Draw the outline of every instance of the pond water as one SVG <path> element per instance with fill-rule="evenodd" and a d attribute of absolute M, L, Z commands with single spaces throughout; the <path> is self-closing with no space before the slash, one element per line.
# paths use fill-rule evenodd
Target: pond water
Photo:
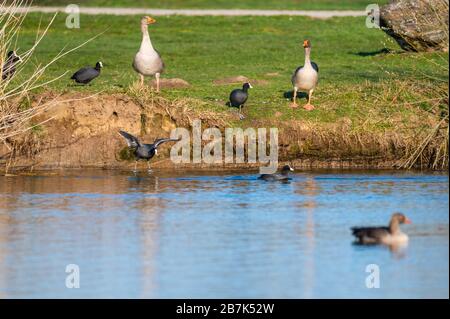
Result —
<path fill-rule="evenodd" d="M 95 298 L 421 298 L 449 298 L 449 175 L 414 172 L 366 171 L 297 171 L 289 183 L 266 182 L 258 180 L 256 172 L 191 172 L 187 173 L 156 171 L 151 175 L 141 172 L 136 176 L 126 171 L 69 171 L 53 175 L 0 177 L 0 298 Z M 386 225 L 393 211 L 403 211 L 414 223 L 401 227 L 410 237 L 408 246 L 395 249 L 383 246 L 359 246 L 352 244 L 351 226 Z M 370 264 L 378 265 L 379 288 L 367 288 L 366 279 L 375 273 L 365 272 Z M 66 288 L 66 278 L 77 274 L 66 268 L 70 264 L 78 265 L 79 288 Z"/>

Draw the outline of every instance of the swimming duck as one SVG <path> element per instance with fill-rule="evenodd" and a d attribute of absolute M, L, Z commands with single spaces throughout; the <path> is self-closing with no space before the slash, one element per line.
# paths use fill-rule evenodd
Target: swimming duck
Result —
<path fill-rule="evenodd" d="M 85 67 L 80 69 L 75 73 L 72 75 L 71 79 L 75 80 L 75 82 L 82 84 L 87 84 L 100 75 L 100 72 L 103 65 L 101 61 L 97 62 L 95 67 Z"/>
<path fill-rule="evenodd" d="M 291 80 L 294 88 L 293 101 L 291 106 L 294 108 L 298 107 L 296 102 L 297 92 L 300 91 L 306 91 L 308 94 L 308 101 L 306 105 L 304 105 L 304 109 L 310 111 L 314 109 L 314 106 L 310 104 L 312 94 L 318 82 L 318 74 L 319 70 L 318 65 L 310 60 L 311 44 L 309 40 L 306 40 L 302 43 L 305 50 L 305 65 L 297 68 L 294 73 Z"/>
<path fill-rule="evenodd" d="M 23 62 L 22 61 L 21 57 L 17 55 L 15 51 L 9 51 L 5 62 L 2 68 L 2 79 L 5 80 L 11 78 L 14 74 L 16 70 L 16 66 L 19 62 Z"/>
<path fill-rule="evenodd" d="M 400 213 L 394 213 L 391 217 L 390 221 L 389 226 L 385 227 L 351 227 L 352 233 L 356 238 L 356 242 L 359 244 L 378 244 L 393 245 L 405 243 L 408 241 L 408 236 L 400 230 L 400 224 L 410 224 L 411 222 L 404 214 Z"/>
<path fill-rule="evenodd" d="M 291 172 L 295 170 L 289 165 L 285 165 L 282 169 L 280 174 L 264 174 L 260 175 L 258 179 L 269 181 L 286 181 L 290 179 L 289 174 Z"/>
<path fill-rule="evenodd" d="M 237 89 L 233 90 L 230 94 L 229 101 L 230 99 L 230 106 L 239 108 L 239 115 L 240 119 L 246 118 L 241 113 L 242 108 L 247 100 L 248 98 L 248 89 L 253 88 L 250 83 L 244 83 L 242 89 Z"/>
<path fill-rule="evenodd" d="M 156 139 L 153 144 L 144 144 L 140 142 L 138 138 L 126 132 L 121 130 L 119 134 L 126 139 L 127 143 L 130 148 L 134 149 L 135 163 L 134 170 L 136 173 L 137 161 L 140 160 L 146 160 L 147 162 L 148 170 L 151 171 L 150 166 L 149 160 L 157 154 L 157 150 L 158 146 L 166 142 L 174 141 L 178 141 L 181 139 L 172 139 L 168 138 L 162 139 Z"/>
<path fill-rule="evenodd" d="M 140 84 L 143 85 L 144 83 L 144 76 L 155 76 L 156 80 L 156 89 L 158 93 L 160 89 L 160 76 L 164 69 L 164 63 L 158 51 L 154 50 L 149 34 L 148 29 L 148 25 L 156 23 L 155 19 L 148 16 L 144 16 L 141 20 L 141 24 L 142 40 L 140 48 L 135 57 L 132 65 L 135 71 L 139 73 L 140 77 Z"/>

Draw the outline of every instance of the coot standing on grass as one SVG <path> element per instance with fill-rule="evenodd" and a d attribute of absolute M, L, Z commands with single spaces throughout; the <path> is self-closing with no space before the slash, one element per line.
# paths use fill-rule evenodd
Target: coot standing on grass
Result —
<path fill-rule="evenodd" d="M 411 222 L 404 214 L 400 213 L 394 213 L 391 218 L 389 226 L 385 227 L 351 227 L 352 233 L 356 238 L 356 243 L 366 245 L 375 244 L 379 244 L 394 245 L 407 243 L 409 237 L 404 233 L 402 232 L 399 225 L 402 224 L 410 224 Z"/>
<path fill-rule="evenodd" d="M 242 89 L 236 89 L 231 92 L 229 98 L 230 106 L 239 108 L 239 115 L 240 119 L 246 118 L 242 115 L 241 110 L 248 98 L 248 89 L 253 88 L 250 83 L 244 83 Z"/>
<path fill-rule="evenodd" d="M 100 75 L 100 72 L 103 65 L 101 61 L 97 62 L 95 67 L 86 67 L 82 68 L 72 75 L 71 79 L 75 80 L 75 82 L 82 84 L 87 84 Z"/>
<path fill-rule="evenodd" d="M 290 179 L 289 174 L 291 172 L 295 170 L 289 165 L 285 165 L 282 169 L 281 172 L 281 174 L 264 174 L 260 175 L 258 179 L 269 181 L 287 181 Z"/>
<path fill-rule="evenodd" d="M 5 62 L 2 68 L 2 79 L 5 80 L 11 78 L 14 74 L 16 70 L 16 65 L 20 62 L 22 62 L 22 59 L 17 55 L 15 51 L 9 51 Z"/>
<path fill-rule="evenodd" d="M 154 157 L 157 153 L 157 149 L 160 144 L 167 142 L 174 141 L 178 141 L 181 139 L 172 139 L 168 138 L 164 139 L 156 139 L 153 144 L 144 144 L 140 142 L 138 138 L 124 131 L 119 131 L 119 134 L 126 139 L 127 143 L 130 148 L 134 149 L 135 163 L 134 172 L 136 172 L 137 162 L 139 160 L 146 160 L 149 172 L 151 171 L 150 166 L 149 160 Z"/>

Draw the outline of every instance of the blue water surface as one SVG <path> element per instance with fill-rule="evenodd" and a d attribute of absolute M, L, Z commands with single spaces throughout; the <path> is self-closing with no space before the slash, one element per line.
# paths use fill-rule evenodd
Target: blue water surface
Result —
<path fill-rule="evenodd" d="M 152 175 L 115 171 L 72 171 L 57 175 L 22 176 L 0 177 L 0 297 L 5 298 L 262 298 L 449 298 L 449 175 L 416 172 L 310 171 L 297 172 L 289 183 L 257 181 L 257 174 L 244 172 L 194 172 L 188 173 L 156 171 Z M 391 214 L 396 211 L 404 212 L 414 223 L 401 227 L 410 237 L 408 247 L 361 246 L 353 245 L 350 226 L 387 225 Z M 77 264 L 80 270 L 80 288 L 66 288 L 67 264 Z M 368 288 L 366 267 L 372 263 L 379 267 L 380 288 Z"/>

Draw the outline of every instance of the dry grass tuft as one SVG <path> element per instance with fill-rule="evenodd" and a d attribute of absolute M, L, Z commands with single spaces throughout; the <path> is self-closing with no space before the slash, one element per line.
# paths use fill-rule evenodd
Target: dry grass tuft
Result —
<path fill-rule="evenodd" d="M 162 112 L 166 114 L 175 122 L 177 126 L 183 127 L 191 127 L 194 120 L 202 120 L 202 123 L 210 127 L 216 127 L 221 128 L 229 126 L 231 119 L 229 114 L 223 113 L 218 113 L 210 110 L 207 103 L 194 98 L 179 98 L 171 100 L 163 97 L 150 87 L 148 86 L 141 86 L 137 81 L 129 87 L 127 94 L 133 98 L 142 108 L 145 111 Z"/>
<path fill-rule="evenodd" d="M 409 169 L 414 167 L 427 168 L 437 170 L 447 169 L 449 160 L 449 93 L 448 89 L 449 81 L 449 61 L 446 53 L 438 53 L 439 62 L 425 57 L 424 63 L 427 63 L 434 72 L 417 74 L 415 76 L 424 83 L 430 83 L 424 86 L 418 92 L 417 104 L 425 103 L 429 106 L 425 110 L 436 118 L 436 124 L 430 128 L 418 128 L 415 134 L 409 143 L 406 149 L 405 154 L 400 163 L 399 168 L 405 168 Z M 434 8 L 435 15 L 434 19 L 438 22 L 448 44 L 449 37 L 448 26 L 448 20 L 443 19 L 439 11 L 445 10 L 448 14 L 449 6 L 448 1 L 444 0 L 439 0 Z M 438 74 L 447 74 L 447 78 L 440 78 Z"/>

